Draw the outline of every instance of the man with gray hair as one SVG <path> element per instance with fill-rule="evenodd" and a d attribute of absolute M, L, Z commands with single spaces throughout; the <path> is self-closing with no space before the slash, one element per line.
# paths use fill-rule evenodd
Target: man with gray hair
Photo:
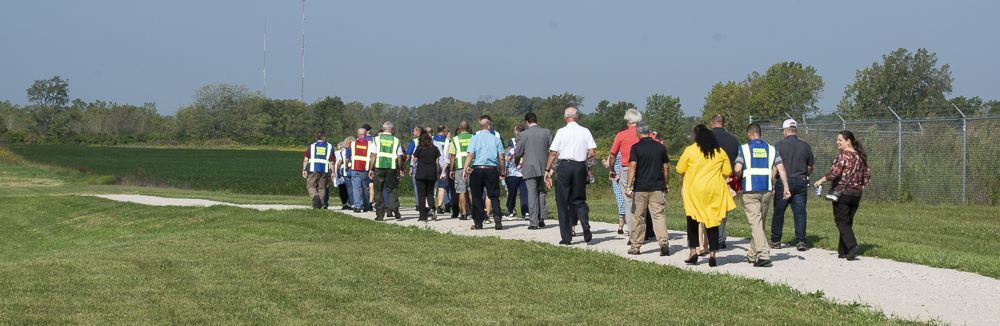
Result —
<path fill-rule="evenodd" d="M 651 227 L 655 233 L 660 250 L 660 256 L 669 256 L 668 235 L 664 213 L 665 199 L 664 194 L 669 191 L 669 158 L 666 149 L 662 144 L 650 137 L 650 128 L 647 122 L 638 122 L 635 127 L 639 142 L 631 146 L 629 157 L 629 167 L 626 181 L 625 196 L 634 200 L 633 213 L 640 218 L 633 220 L 630 236 L 631 240 L 631 246 L 627 253 L 634 255 L 638 255 L 646 237 L 646 219 L 642 218 L 648 210 L 651 216 Z"/>
<path fill-rule="evenodd" d="M 589 129 L 581 126 L 576 122 L 578 118 L 578 112 L 576 108 L 570 107 L 564 111 L 564 119 L 567 123 L 565 127 L 558 130 L 549 148 L 551 152 L 547 162 L 545 180 L 547 184 L 551 184 L 552 168 L 554 161 L 559 160 L 557 175 L 556 198 L 561 238 L 560 244 L 567 245 L 571 244 L 571 233 L 573 220 L 578 219 L 583 229 L 585 242 L 590 242 L 592 238 L 589 221 L 589 208 L 586 202 L 587 169 L 585 161 L 595 156 L 596 144 Z"/>
<path fill-rule="evenodd" d="M 383 220 L 387 209 L 397 220 L 401 218 L 397 191 L 399 178 L 403 175 L 403 165 L 405 156 L 400 145 L 399 139 L 393 136 L 393 124 L 389 122 L 384 122 L 381 135 L 377 136 L 371 145 L 375 149 L 370 151 L 370 159 L 374 164 L 370 164 L 369 177 L 373 179 L 375 198 L 374 203 L 376 214 L 376 220 Z M 388 194 L 388 208 L 386 204 L 387 201 L 382 192 L 383 186 Z"/>
<path fill-rule="evenodd" d="M 622 176 L 627 176 L 629 172 L 631 147 L 640 141 L 636 132 L 636 124 L 642 120 L 642 113 L 635 108 L 628 110 L 624 115 L 628 128 L 619 132 L 615 137 L 607 159 L 608 162 L 614 162 L 619 154 L 621 154 L 621 171 L 620 175 L 611 168 L 608 177 L 618 183 L 620 187 L 625 187 L 627 179 Z M 625 228 L 629 230 L 633 229 L 632 198 L 626 196 L 624 199 L 625 215 L 624 219 L 620 218 L 618 233 L 623 234 L 623 223 Z"/>

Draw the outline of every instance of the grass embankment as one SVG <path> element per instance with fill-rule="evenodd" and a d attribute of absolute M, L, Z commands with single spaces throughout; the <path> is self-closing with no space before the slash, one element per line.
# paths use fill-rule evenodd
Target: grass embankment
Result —
<path fill-rule="evenodd" d="M 691 324 L 906 324 L 854 305 L 837 305 L 811 295 L 761 281 L 722 275 L 710 275 L 626 259 L 613 255 L 529 242 L 441 234 L 434 231 L 383 224 L 331 212 L 304 210 L 262 212 L 231 207 L 153 207 L 78 196 L 0 197 L 4 213 L 0 221 L 0 324 L 62 323 L 101 324 L 169 323 L 174 324 Z"/>

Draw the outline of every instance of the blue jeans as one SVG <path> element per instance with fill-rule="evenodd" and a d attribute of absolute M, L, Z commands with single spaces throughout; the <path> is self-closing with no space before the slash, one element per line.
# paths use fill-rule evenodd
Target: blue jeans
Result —
<path fill-rule="evenodd" d="M 776 243 L 781 241 L 786 208 L 790 205 L 793 214 L 795 231 L 795 243 L 806 242 L 806 210 L 808 187 L 809 182 L 801 178 L 788 178 L 789 188 L 792 197 L 787 200 L 782 199 L 782 194 L 784 190 L 782 183 L 777 183 L 774 188 L 775 192 L 774 201 L 774 209 L 772 217 L 771 234 L 771 241 Z"/>
<path fill-rule="evenodd" d="M 352 178 L 350 176 L 346 176 L 344 177 L 346 188 L 347 186 L 348 192 L 348 199 L 347 203 L 352 206 L 355 204 L 354 199 L 354 194 Z"/>
<path fill-rule="evenodd" d="M 369 187 L 370 179 L 368 173 L 364 171 L 352 171 L 352 175 L 351 179 L 353 184 L 354 206 L 355 209 L 371 210 L 371 206 L 368 201 L 369 196 Z"/>
<path fill-rule="evenodd" d="M 522 177 L 507 176 L 506 181 L 508 195 L 506 204 L 509 214 L 516 215 L 516 200 L 519 194 L 521 205 L 520 204 L 521 211 L 521 216 L 527 216 L 529 211 L 528 208 L 528 201 L 527 186 Z"/>

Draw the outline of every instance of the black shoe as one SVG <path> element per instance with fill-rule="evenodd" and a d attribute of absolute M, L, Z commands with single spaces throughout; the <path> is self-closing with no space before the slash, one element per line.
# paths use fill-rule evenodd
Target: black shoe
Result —
<path fill-rule="evenodd" d="M 618 234 L 624 234 L 624 233 L 623 229 L 619 228 L 617 231 Z"/>
<path fill-rule="evenodd" d="M 531 230 L 537 230 L 540 229 L 536 226 L 530 226 L 526 229 Z"/>
<path fill-rule="evenodd" d="M 346 210 L 350 209 L 350 206 L 349 205 L 345 205 L 343 206 L 342 206 L 341 210 Z"/>
<path fill-rule="evenodd" d="M 669 256 L 670 254 L 669 250 L 669 246 L 665 245 L 660 247 L 660 256 Z"/>
<path fill-rule="evenodd" d="M 401 219 L 401 215 L 397 208 L 396 210 L 393 210 L 392 214 L 394 215 L 397 220 Z"/>
<path fill-rule="evenodd" d="M 848 261 L 852 261 L 856 259 L 857 255 L 857 251 L 859 250 L 859 245 L 856 245 L 849 250 L 847 255 L 846 258 Z"/>
<path fill-rule="evenodd" d="M 452 213 L 451 218 L 457 218 L 459 217 L 459 213 L 456 211 Z"/>
<path fill-rule="evenodd" d="M 689 258 L 690 259 L 685 260 L 685 263 L 689 265 L 696 265 L 698 260 L 698 255 L 694 255 Z"/>
<path fill-rule="evenodd" d="M 570 245 L 571 243 L 571 241 L 565 240 L 559 242 L 560 245 Z"/>
<path fill-rule="evenodd" d="M 384 221 L 384 217 L 377 217 L 376 216 L 375 221 Z"/>
<path fill-rule="evenodd" d="M 437 214 L 444 214 L 444 209 L 440 206 L 438 206 L 437 210 Z"/>
<path fill-rule="evenodd" d="M 781 245 L 780 241 L 776 242 L 772 242 L 771 240 L 768 240 L 768 244 L 771 249 L 781 249 L 782 245 Z"/>
<path fill-rule="evenodd" d="M 312 207 L 313 209 L 317 209 L 322 207 L 322 199 L 318 196 L 314 196 L 312 199 Z"/>
<path fill-rule="evenodd" d="M 629 239 L 627 242 L 628 247 L 629 246 L 633 245 L 632 244 L 632 243 Z"/>
<path fill-rule="evenodd" d="M 720 243 L 722 244 L 719 244 L 718 248 L 721 249 L 726 249 L 727 247 L 725 243 Z"/>
<path fill-rule="evenodd" d="M 463 214 L 459 216 L 459 220 L 468 220 L 467 216 Z"/>
<path fill-rule="evenodd" d="M 796 249 L 799 251 L 806 251 L 807 248 L 804 242 L 798 242 L 796 245 Z"/>
<path fill-rule="evenodd" d="M 446 205 L 443 212 L 446 213 L 451 213 L 452 209 L 451 211 L 451 205 Z"/>
<path fill-rule="evenodd" d="M 496 220 L 495 225 L 495 229 L 498 230 L 502 230 L 503 228 L 500 220 Z"/>
<path fill-rule="evenodd" d="M 583 233 L 585 242 L 589 242 L 588 243 L 592 240 L 592 232 L 589 230 L 584 230 Z"/>
<path fill-rule="evenodd" d="M 541 228 L 545 227 L 545 224 L 543 220 L 540 220 L 538 224 L 538 227 Z"/>
<path fill-rule="evenodd" d="M 845 254 L 838 254 L 837 258 L 839 259 L 843 259 L 847 257 L 847 255 Z"/>
<path fill-rule="evenodd" d="M 752 265 L 755 267 L 768 267 L 771 263 L 771 261 L 769 260 L 763 260 L 759 259 Z"/>
<path fill-rule="evenodd" d="M 360 213 L 363 211 L 360 209 L 354 209 L 354 211 L 353 209 L 354 213 Z"/>
<path fill-rule="evenodd" d="M 751 257 L 746 257 L 747 262 L 753 264 L 755 263 L 755 259 L 749 258 Z"/>
<path fill-rule="evenodd" d="M 710 257 L 709 260 L 709 267 L 716 267 L 717 265 L 716 258 L 714 257 Z"/>

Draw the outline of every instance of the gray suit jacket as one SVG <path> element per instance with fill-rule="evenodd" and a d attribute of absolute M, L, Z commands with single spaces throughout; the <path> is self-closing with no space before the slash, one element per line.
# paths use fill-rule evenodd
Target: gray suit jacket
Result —
<path fill-rule="evenodd" d="M 520 158 L 523 177 L 528 178 L 542 177 L 545 173 L 545 168 L 549 155 L 549 150 L 552 140 L 551 130 L 540 127 L 536 124 L 521 132 L 517 136 L 515 150 L 513 157 L 516 163 Z"/>

